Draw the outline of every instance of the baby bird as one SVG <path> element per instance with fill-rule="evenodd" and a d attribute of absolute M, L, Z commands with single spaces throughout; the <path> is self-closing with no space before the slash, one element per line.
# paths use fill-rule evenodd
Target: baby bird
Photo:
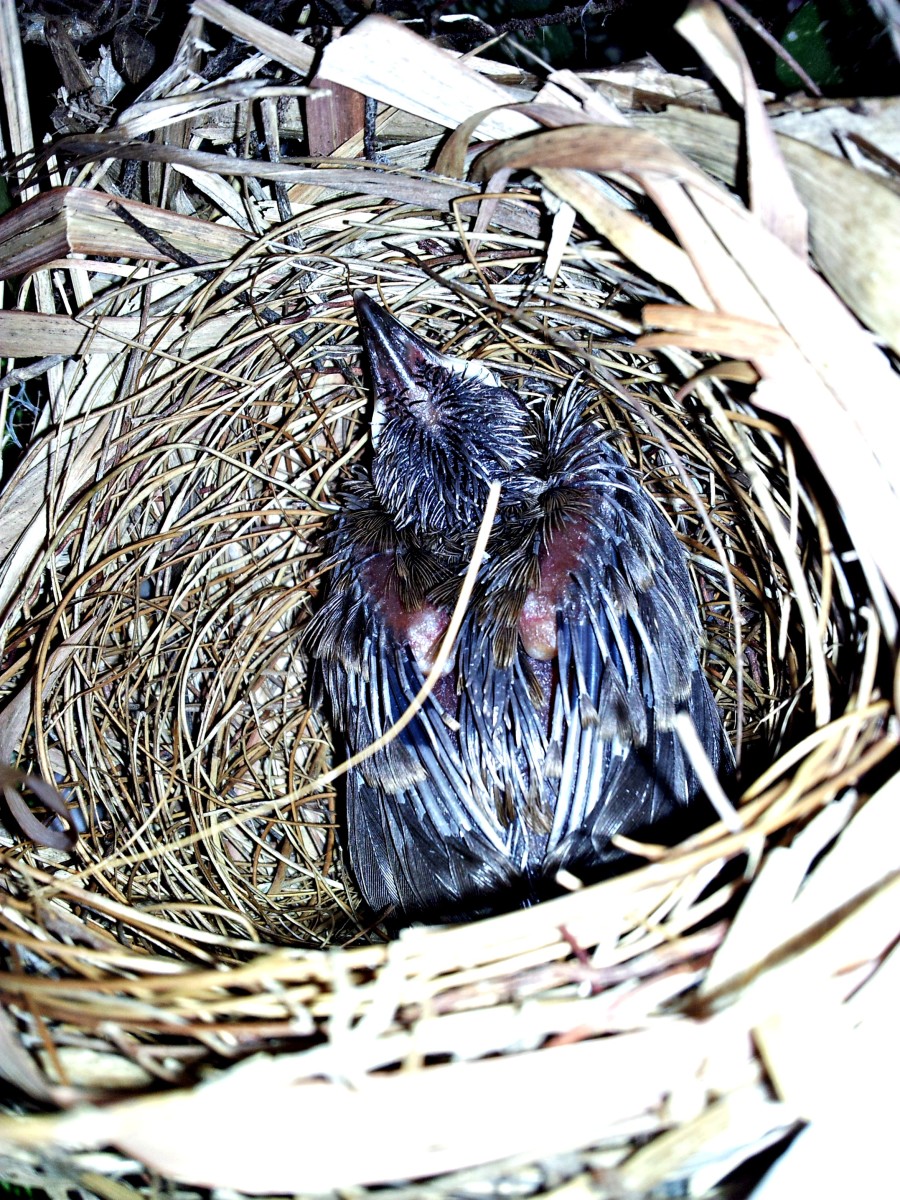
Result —
<path fill-rule="evenodd" d="M 699 663 L 700 622 L 682 548 L 661 512 L 586 409 L 586 399 L 574 390 L 529 406 L 481 365 L 442 355 L 360 291 L 353 297 L 374 394 L 371 465 L 350 478 L 332 539 L 327 596 L 308 627 L 307 642 L 348 754 L 364 749 L 394 724 L 420 689 L 447 628 L 494 479 L 503 489 L 484 561 L 448 666 L 420 713 L 394 740 L 347 776 L 345 838 L 355 879 L 370 909 L 397 924 L 462 920 L 534 902 L 560 891 L 555 878 L 561 868 L 587 882 L 609 873 L 623 856 L 610 840 L 619 833 L 634 837 L 705 801 L 672 723 L 680 710 L 689 714 L 714 768 L 728 765 L 731 753 L 708 681 Z"/>

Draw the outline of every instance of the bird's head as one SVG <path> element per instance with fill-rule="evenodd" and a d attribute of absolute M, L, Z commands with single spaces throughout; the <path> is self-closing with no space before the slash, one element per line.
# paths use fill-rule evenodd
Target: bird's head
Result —
<path fill-rule="evenodd" d="M 454 535 L 480 523 L 490 482 L 500 481 L 505 502 L 519 500 L 528 486 L 528 467 L 535 454 L 529 411 L 513 392 L 501 386 L 485 367 L 441 354 L 360 291 L 355 292 L 354 301 L 374 393 L 371 433 L 373 449 L 372 478 L 379 499 L 398 527 L 410 527 L 420 535 Z"/>

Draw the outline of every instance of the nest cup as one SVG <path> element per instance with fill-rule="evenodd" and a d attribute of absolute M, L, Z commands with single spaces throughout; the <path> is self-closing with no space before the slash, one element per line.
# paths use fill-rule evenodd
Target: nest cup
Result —
<path fill-rule="evenodd" d="M 537 1194 L 568 1179 L 615 1169 L 622 1186 L 647 1190 L 698 1171 L 683 1149 L 651 1165 L 642 1148 L 745 1092 L 774 1104 L 771 1080 L 746 1043 L 746 1025 L 716 1041 L 717 987 L 733 1002 L 760 974 L 772 947 L 736 954 L 703 983 L 753 880 L 775 852 L 804 839 L 799 878 L 857 812 L 855 788 L 892 748 L 888 709 L 876 690 L 889 648 L 876 616 L 886 605 L 857 556 L 828 486 L 794 431 L 751 406 L 751 388 L 689 349 L 636 347 L 643 307 L 667 296 L 579 218 L 548 277 L 555 208 L 529 186 L 517 209 L 529 227 L 472 233 L 459 213 L 362 193 L 315 201 L 236 255 L 204 269 L 166 264 L 105 287 L 80 314 L 98 331 L 109 318 L 152 314 L 152 337 L 100 355 L 90 343 L 66 364 L 61 382 L 72 413 L 100 415 L 57 461 L 80 479 L 60 503 L 52 456 L 44 511 L 50 540 L 17 594 L 6 633 L 4 749 L 17 766 L 56 783 L 79 839 L 70 851 L 25 840 L 9 811 L 2 836 L 1 1033 L 15 1094 L 0 1132 L 0 1162 L 30 1184 L 87 1186 L 85 1173 L 152 1191 L 153 1175 L 256 1193 L 389 1183 L 393 1195 Z M 335 783 L 321 780 L 338 761 L 323 714 L 312 706 L 302 632 L 322 586 L 323 539 L 349 466 L 366 455 L 368 403 L 350 294 L 361 287 L 442 350 L 482 361 L 529 398 L 577 384 L 592 393 L 594 413 L 667 513 L 688 553 L 705 631 L 705 665 L 739 754 L 738 792 L 712 827 L 677 847 L 645 847 L 646 867 L 539 907 L 455 929 L 413 930 L 387 945 L 360 906 L 340 848 Z M 593 1054 L 619 1055 L 616 1079 L 645 1072 L 648 1034 L 660 1064 L 645 1093 L 536 1137 L 497 1124 L 491 1146 L 480 1144 L 477 1092 L 517 1108 L 519 1062 L 557 1082 L 606 1071 Z M 458 1130 L 429 1158 L 414 1130 L 391 1158 L 361 1132 L 391 1081 L 407 1089 L 396 1110 L 410 1117 L 436 1087 L 452 1099 L 455 1067 L 478 1067 Z M 206 1104 L 227 1096 L 226 1130 L 245 1131 L 244 1155 L 218 1144 L 220 1172 L 203 1155 Z M 785 1098 L 744 1140 L 755 1150 L 789 1134 L 804 1114 Z M 299 1078 L 319 1115 L 297 1129 L 295 1179 L 276 1144 L 292 1136 L 272 1113 L 296 1114 Z M 666 1065 L 669 1049 L 688 1040 L 716 1067 L 698 1097 L 694 1067 Z M 334 1118 L 344 1124 L 345 1158 L 322 1131 Z M 202 1151 L 193 1159 L 172 1130 L 182 1122 Z M 31 806 L 51 831 L 67 824 L 35 802 Z M 86 1101 L 97 1126 L 70 1124 Z M 62 419 L 43 438 L 60 445 Z M 28 483 L 28 461 L 8 486 Z M 816 814 L 835 801 L 827 828 Z"/>
<path fill-rule="evenodd" d="M 322 583 L 324 539 L 347 466 L 366 455 L 368 410 L 350 294 L 357 286 L 375 290 L 399 317 L 444 348 L 487 364 L 526 398 L 579 385 L 594 393 L 596 415 L 671 516 L 691 555 L 708 639 L 708 670 L 735 731 L 740 677 L 743 754 L 771 753 L 790 727 L 808 732 L 813 704 L 808 645 L 765 529 L 747 495 L 748 480 L 713 415 L 742 423 L 748 411 L 709 391 L 709 404 L 675 397 L 678 380 L 664 362 L 635 353 L 623 328 L 637 300 L 624 277 L 603 270 L 599 245 L 580 230 L 552 291 L 534 293 L 541 251 L 525 240 L 479 246 L 493 276 L 486 292 L 450 221 L 390 205 L 374 228 L 346 232 L 306 237 L 311 266 L 267 245 L 236 269 L 225 268 L 192 309 L 192 338 L 217 319 L 216 291 L 224 286 L 230 296 L 228 337 L 185 369 L 150 353 L 134 372 L 134 389 L 97 457 L 97 477 L 59 521 L 51 562 L 59 604 L 38 603 L 18 637 L 34 649 L 33 726 L 23 748 L 37 773 L 58 783 L 80 836 L 74 855 L 80 879 L 140 912 L 195 930 L 243 958 L 254 944 L 339 946 L 366 930 L 339 849 L 334 790 L 315 784 L 336 758 L 322 713 L 312 708 L 303 630 Z M 751 429 L 753 448 L 781 512 L 797 510 L 812 595 L 819 599 L 822 571 L 815 518 L 822 505 L 785 472 L 785 443 L 774 428 Z M 834 588 L 828 628 L 854 629 L 858 619 Z M 147 290 L 176 283 L 178 272 L 164 272 Z M 744 643 L 735 648 L 735 617 Z M 343 257 L 350 233 L 354 258 Z"/>
<path fill-rule="evenodd" d="M 287 962 L 295 979 L 305 948 L 346 945 L 368 930 L 339 848 L 334 792 L 315 785 L 335 757 L 321 713 L 311 708 L 302 634 L 321 582 L 323 535 L 347 465 L 365 454 L 367 401 L 349 295 L 356 286 L 375 291 L 403 320 L 445 348 L 486 362 L 528 395 L 580 382 L 596 394 L 596 414 L 673 519 L 690 555 L 707 636 L 707 666 L 731 728 L 736 732 L 740 675 L 744 762 L 767 760 L 814 728 L 813 654 L 827 655 L 835 703 L 851 706 L 861 669 L 857 580 L 828 577 L 822 546 L 844 539 L 820 492 L 792 468 L 794 443 L 719 385 L 679 398 L 678 384 L 703 365 L 680 354 L 673 363 L 636 352 L 627 331 L 649 287 L 605 265 L 603 248 L 580 228 L 551 292 L 535 286 L 541 248 L 525 238 L 480 243 L 479 262 L 490 262 L 488 290 L 447 218 L 386 203 L 377 221 L 357 227 L 351 206 L 339 206 L 340 229 L 320 232 L 312 211 L 303 260 L 270 243 L 219 273 L 192 304 L 192 339 L 227 312 L 228 337 L 182 366 L 177 344 L 136 357 L 127 404 L 115 405 L 91 482 L 57 520 L 49 567 L 53 582 L 25 602 L 11 643 L 29 652 L 14 680 L 33 700 L 19 761 L 57 784 L 81 835 L 71 855 L 17 843 L 5 852 L 6 881 L 23 925 L 6 933 L 7 964 L 61 986 L 15 993 L 8 1019 L 29 1049 L 50 1038 L 38 1056 L 52 1087 L 77 1087 L 77 1052 L 90 1041 L 97 1088 L 109 1090 L 118 1059 L 129 1087 L 155 1087 L 173 1071 L 160 1065 L 177 1033 L 180 1083 L 198 1076 L 198 1067 L 269 1046 L 303 1045 L 289 1003 L 259 996 Z M 158 972 L 166 959 L 179 973 L 214 964 L 223 991 L 233 970 L 246 993 L 236 1038 L 229 1033 L 235 1015 L 199 1008 L 200 1030 L 186 1028 L 176 987 L 163 1010 L 145 996 L 126 1017 L 120 1009 L 122 974 Z M 793 514 L 797 549 L 824 637 L 812 643 L 728 432 L 739 428 L 780 514 Z M 678 885 L 682 900 L 654 923 L 676 939 L 715 907 L 692 909 L 709 878 L 693 854 Z M 172 268 L 143 286 L 177 300 L 181 272 Z M 63 980 L 80 979 L 79 995 L 63 1002 Z M 734 881 L 717 886 L 716 903 L 727 905 Z M 121 1050 L 125 1037 L 150 1071 Z M 112 313 L 130 287 L 106 298 Z M 778 822 L 789 826 L 799 793 Z M 620 935 L 635 938 L 632 911 Z M 92 968 L 86 978 L 81 953 L 88 947 Z M 735 647 L 735 615 L 741 627 L 740 658 Z M 865 753 L 861 735 L 849 756 Z"/>

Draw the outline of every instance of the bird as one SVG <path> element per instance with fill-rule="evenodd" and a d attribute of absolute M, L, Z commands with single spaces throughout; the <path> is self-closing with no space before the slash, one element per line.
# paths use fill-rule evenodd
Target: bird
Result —
<path fill-rule="evenodd" d="M 536 903 L 561 891 L 560 880 L 590 883 L 620 869 L 625 855 L 613 838 L 646 834 L 708 804 L 674 725 L 677 714 L 688 713 L 714 771 L 727 771 L 732 750 L 700 657 L 702 627 L 684 550 L 665 516 L 591 411 L 591 390 L 576 385 L 527 402 L 483 363 L 444 354 L 359 289 L 353 299 L 372 392 L 371 455 L 347 478 L 327 548 L 325 597 L 307 625 L 306 640 L 318 692 L 330 702 L 332 724 L 350 755 L 378 740 L 407 709 L 434 664 L 471 557 L 492 482 L 500 482 L 500 499 L 481 566 L 451 656 L 420 712 L 391 741 L 348 773 L 342 823 L 351 869 L 368 909 L 394 926 L 461 922 Z"/>

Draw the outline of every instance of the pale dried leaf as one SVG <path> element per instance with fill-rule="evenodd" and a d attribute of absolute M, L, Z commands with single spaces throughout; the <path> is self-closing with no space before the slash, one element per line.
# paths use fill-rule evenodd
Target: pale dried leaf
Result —
<path fill-rule="evenodd" d="M 891 1104 L 884 1100 L 883 1085 L 873 1094 L 875 1102 L 867 1095 L 854 1095 L 853 1102 L 844 1104 L 843 1112 L 832 1121 L 818 1121 L 803 1128 L 753 1191 L 751 1200 L 791 1200 L 800 1195 L 823 1197 L 856 1195 L 877 1196 L 883 1193 L 884 1181 L 893 1177 L 896 1167 L 893 1147 L 895 1128 Z"/>
<path fill-rule="evenodd" d="M 481 113 L 487 114 L 471 130 L 476 139 L 515 134 L 535 128 L 535 122 L 524 113 L 496 107 L 517 102 L 518 97 L 482 79 L 471 68 L 389 20 L 374 15 L 325 49 L 323 71 L 344 84 L 451 129 Z M 708 306 L 709 297 L 684 252 L 648 225 L 612 201 L 600 180 L 556 169 L 561 163 L 540 174 L 549 187 L 576 209 L 640 267 L 674 287 L 694 304 Z M 460 173 L 462 165 L 448 166 L 446 147 L 437 169 Z M 578 118 L 577 108 L 572 113 L 573 122 Z M 398 69 L 398 55 L 403 65 Z"/>
<path fill-rule="evenodd" d="M 302 75 L 311 70 L 316 58 L 316 51 L 297 37 L 292 37 L 262 22 L 222 0 L 195 0 L 191 5 L 191 12 L 208 20 L 259 50 L 269 58 L 279 62 Z"/>
<path fill-rule="evenodd" d="M 516 103 L 520 100 L 516 94 L 492 82 L 474 69 L 387 17 L 372 14 L 344 36 L 331 42 L 323 53 L 321 73 L 327 77 L 385 103 L 405 110 L 447 128 L 454 128 L 473 114 Z M 518 133 L 533 128 L 533 123 L 524 115 L 500 109 L 486 118 L 478 131 L 482 139 Z"/>
<path fill-rule="evenodd" d="M 4 1010 L 0 1010 L 0 1078 L 20 1089 L 28 1095 L 42 1103 L 53 1102 L 53 1089 L 37 1067 L 30 1055 L 24 1048 L 12 1017 Z"/>
<path fill-rule="evenodd" d="M 681 248 L 640 218 L 610 200 L 582 173 L 546 167 L 541 170 L 541 178 L 560 198 L 565 200 L 632 262 L 665 284 L 699 308 L 708 308 L 713 305 L 708 293 L 689 258 Z"/>
<path fill-rule="evenodd" d="M 689 1122 L 664 1133 L 636 1151 L 616 1173 L 617 1180 L 629 1194 L 643 1195 L 671 1182 L 675 1177 L 692 1180 L 691 1195 L 703 1195 L 744 1161 L 784 1136 L 796 1121 L 796 1113 L 789 1105 L 768 1099 L 762 1087 L 739 1089 L 715 1101 Z"/>
<path fill-rule="evenodd" d="M 133 1091 L 148 1087 L 154 1082 L 153 1077 L 133 1061 L 120 1055 L 95 1050 L 88 1047 L 60 1047 L 52 1057 L 45 1052 L 38 1054 L 48 1079 L 74 1088 L 98 1092 Z"/>
<path fill-rule="evenodd" d="M 708 313 L 674 305 L 647 305 L 643 310 L 643 319 L 646 326 L 658 326 L 669 332 L 662 334 L 645 334 L 637 339 L 637 345 L 647 347 L 676 344 L 670 334 L 678 335 L 677 344 L 696 349 L 704 349 L 735 358 L 754 358 L 760 355 L 775 355 L 784 351 L 787 344 L 785 336 L 780 327 L 722 313 Z"/>
<path fill-rule="evenodd" d="M 169 257 L 123 219 L 115 209 L 119 206 L 182 252 L 202 262 L 238 253 L 248 245 L 248 236 L 224 226 L 158 209 L 153 206 L 80 188 L 54 188 L 6 214 L 0 221 L 0 279 L 28 273 L 70 253 L 117 256 L 164 261 Z"/>
<path fill-rule="evenodd" d="M 897 165 L 900 161 L 900 96 L 885 96 L 830 102 L 808 109 L 788 109 L 772 115 L 771 122 L 777 133 L 815 147 L 840 161 L 848 162 L 854 167 L 875 173 L 889 184 L 895 192 L 900 188 Z M 877 156 L 860 148 L 857 138 L 886 158 L 889 163 L 882 166 Z"/>
<path fill-rule="evenodd" d="M 0 77 L 5 105 L 6 123 L 10 140 L 9 152 L 15 157 L 27 156 L 34 146 L 27 81 L 22 51 L 17 5 L 5 0 L 0 6 Z M 25 200 L 37 190 L 34 185 L 22 194 Z"/>
<path fill-rule="evenodd" d="M 797 355 L 762 359 L 756 365 L 772 379 L 758 391 L 759 404 L 788 417 L 799 428 L 826 475 L 846 515 L 850 530 L 867 558 L 878 565 L 895 596 L 900 596 L 900 548 L 878 535 L 885 524 L 900 524 L 900 444 L 895 436 L 896 412 L 900 410 L 900 383 L 884 357 L 828 287 L 781 242 L 732 205 L 720 202 L 704 189 L 697 189 L 692 198 L 797 347 Z"/>
<path fill-rule="evenodd" d="M 857 169 L 838 157 L 791 137 L 779 135 L 777 143 L 809 214 L 811 246 L 817 264 L 834 289 L 857 315 L 900 354 L 900 297 L 895 283 L 900 271 L 900 195 L 871 173 Z M 648 117 L 639 115 L 634 118 L 639 127 L 656 132 L 710 172 L 734 186 L 740 137 L 737 123 L 725 117 L 681 110 Z"/>
<path fill-rule="evenodd" d="M 535 1157 L 589 1145 L 608 1119 L 625 1122 L 658 1109 L 668 1095 L 695 1092 L 711 1045 L 704 1026 L 680 1022 L 671 1027 L 490 1060 L 329 1082 L 306 1075 L 326 1069 L 327 1055 L 293 1056 L 256 1060 L 233 1069 L 195 1090 L 116 1104 L 63 1118 L 0 1119 L 0 1139 L 8 1136 L 25 1145 L 92 1146 L 113 1143 L 165 1175 L 207 1186 L 226 1186 L 251 1193 L 332 1190 L 406 1177 L 420 1177 L 508 1157 L 526 1147 Z M 384 1136 L 384 1113 L 405 1133 L 402 1139 Z M 557 1098 L 557 1104 L 535 1104 L 535 1095 Z M 346 1129 L 353 1129 L 353 1153 L 347 1154 Z M 590 1103 L 583 1103 L 585 1082 L 590 1079 Z"/>
<path fill-rule="evenodd" d="M 0 354 L 13 357 L 70 356 L 83 353 L 112 355 L 137 344 L 160 353 L 170 351 L 183 360 L 222 343 L 241 316 L 240 311 L 224 313 L 193 327 L 190 316 L 143 319 L 137 316 L 109 316 L 92 320 L 3 309 L 0 313 Z"/>
<path fill-rule="evenodd" d="M 807 215 L 797 196 L 780 154 L 749 64 L 737 38 L 720 8 L 709 0 L 692 0 L 675 27 L 695 48 L 744 112 L 744 128 L 751 209 L 766 228 L 779 238 L 805 261 L 807 252 Z"/>
<path fill-rule="evenodd" d="M 665 70 L 650 56 L 602 70 L 590 69 L 579 73 L 578 78 L 600 95 L 610 100 L 621 110 L 630 114 L 669 106 L 674 102 L 680 106 L 695 107 L 704 111 L 718 111 L 722 107 L 717 93 L 708 83 L 694 76 L 674 74 Z"/>

